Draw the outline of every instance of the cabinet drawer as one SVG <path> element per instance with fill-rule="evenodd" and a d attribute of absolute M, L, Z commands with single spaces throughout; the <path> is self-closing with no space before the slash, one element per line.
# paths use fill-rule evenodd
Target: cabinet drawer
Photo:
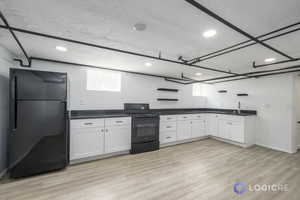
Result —
<path fill-rule="evenodd" d="M 103 127 L 104 125 L 104 119 L 82 119 L 78 120 L 71 120 L 70 124 L 71 128 L 90 128 Z"/>
<path fill-rule="evenodd" d="M 131 124 L 131 117 L 123 117 L 119 118 L 106 118 L 105 121 L 105 126 L 113 126 L 126 125 Z"/>
<path fill-rule="evenodd" d="M 160 126 L 160 132 L 169 131 L 176 131 L 177 127 L 177 126 L 176 122 L 164 122 L 166 123 L 161 123 Z"/>
<path fill-rule="evenodd" d="M 201 120 L 205 119 L 207 115 L 205 114 L 195 114 L 191 115 L 192 119 L 195 120 Z"/>
<path fill-rule="evenodd" d="M 192 115 L 177 115 L 177 120 L 180 121 L 191 120 L 192 119 Z"/>
<path fill-rule="evenodd" d="M 176 121 L 177 120 L 177 116 L 175 115 L 162 115 L 164 116 L 160 116 L 160 120 L 161 122 Z"/>
<path fill-rule="evenodd" d="M 164 132 L 160 134 L 160 143 L 162 144 L 166 143 L 175 142 L 176 140 L 176 132 Z"/>

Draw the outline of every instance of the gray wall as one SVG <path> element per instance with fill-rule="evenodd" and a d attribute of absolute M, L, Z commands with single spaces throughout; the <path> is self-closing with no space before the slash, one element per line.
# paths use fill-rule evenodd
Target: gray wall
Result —
<path fill-rule="evenodd" d="M 0 45 L 0 177 L 2 176 L 6 169 L 7 163 L 7 150 L 6 152 L 7 146 L 8 125 L 9 101 L 9 95 L 8 97 L 9 86 L 8 82 L 9 78 L 9 69 L 12 65 L 12 62 L 11 57 L 7 50 L 3 48 Z"/>

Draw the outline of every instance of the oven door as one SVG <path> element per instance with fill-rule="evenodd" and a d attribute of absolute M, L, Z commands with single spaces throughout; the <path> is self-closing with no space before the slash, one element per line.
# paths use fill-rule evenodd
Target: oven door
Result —
<path fill-rule="evenodd" d="M 148 117 L 136 116 L 133 118 L 132 131 L 132 143 L 138 143 L 149 142 L 158 140 L 159 136 L 159 118 L 157 117 Z"/>

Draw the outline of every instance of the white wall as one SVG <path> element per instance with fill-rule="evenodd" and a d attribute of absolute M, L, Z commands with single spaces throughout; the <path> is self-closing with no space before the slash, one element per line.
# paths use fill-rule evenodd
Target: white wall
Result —
<path fill-rule="evenodd" d="M 90 91 L 86 90 L 86 72 L 87 68 L 81 68 L 74 66 L 50 63 L 46 62 L 33 62 L 33 69 L 66 72 L 68 73 L 69 85 L 69 103 L 70 101 L 69 109 L 74 110 L 103 109 L 123 109 L 123 103 L 149 103 L 152 108 L 184 108 L 205 107 L 206 98 L 202 97 L 192 97 L 192 85 L 183 86 L 175 83 L 167 82 L 163 78 L 150 77 L 126 73 L 122 73 L 122 77 L 121 92 L 110 92 Z M 160 87 L 173 88 L 179 89 L 179 93 L 162 92 L 155 90 Z M 178 98 L 179 102 L 158 102 L 156 98 Z"/>
<path fill-rule="evenodd" d="M 300 121 L 300 78 L 298 74 L 295 74 L 294 77 L 294 137 L 296 138 L 296 142 L 295 140 L 294 144 L 296 147 L 296 148 L 300 149 L 300 124 L 296 122 Z"/>
<path fill-rule="evenodd" d="M 207 107 L 228 108 L 237 108 L 238 101 L 240 101 L 243 109 L 250 109 L 257 110 L 258 114 L 257 118 L 256 139 L 257 144 L 279 150 L 289 152 L 293 152 L 292 142 L 293 122 L 293 87 L 293 74 L 284 74 L 286 75 L 281 75 L 256 79 L 248 79 L 239 81 L 216 84 L 212 86 L 205 86 L 204 92 L 207 97 Z M 237 97 L 236 93 L 248 93 L 249 97 Z M 224 89 L 229 92 L 224 94 L 216 92 Z"/>
<path fill-rule="evenodd" d="M 8 97 L 9 91 L 9 84 L 8 80 L 9 74 L 9 69 L 12 65 L 11 60 L 11 56 L 6 49 L 0 47 L 0 177 L 2 176 L 6 168 L 7 162 L 7 150 L 6 152 L 7 146 L 8 125 L 9 113 L 9 95 Z"/>

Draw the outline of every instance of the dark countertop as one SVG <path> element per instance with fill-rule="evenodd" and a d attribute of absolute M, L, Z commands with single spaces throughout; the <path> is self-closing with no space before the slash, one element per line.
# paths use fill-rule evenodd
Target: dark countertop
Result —
<path fill-rule="evenodd" d="M 253 110 L 241 110 L 241 113 L 239 113 L 235 110 L 228 109 L 224 109 L 202 108 L 196 108 L 194 109 L 189 108 L 185 109 L 152 109 L 149 111 L 157 113 L 160 115 L 167 115 L 188 114 L 198 114 L 202 113 L 223 114 L 230 115 L 243 116 L 250 116 L 257 115 L 257 112 Z M 106 118 L 123 117 L 127 117 L 131 116 L 123 111 L 125 110 L 74 110 L 70 112 L 70 119 L 80 119 L 101 118 Z"/>

